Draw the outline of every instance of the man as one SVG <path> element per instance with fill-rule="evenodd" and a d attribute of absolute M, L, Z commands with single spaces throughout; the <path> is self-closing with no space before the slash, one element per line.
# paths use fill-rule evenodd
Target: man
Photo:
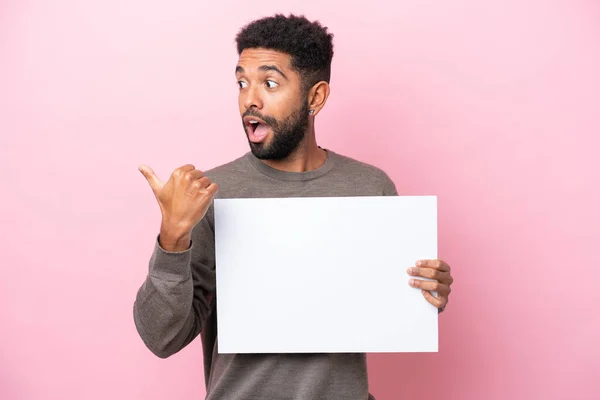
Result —
<path fill-rule="evenodd" d="M 317 22 L 311 23 L 303 17 L 277 15 L 249 23 L 236 37 L 239 57 L 235 72 L 239 88 L 239 109 L 251 151 L 236 160 L 203 173 L 192 165 L 185 165 L 175 170 L 166 183 L 161 182 L 149 167 L 141 165 L 140 170 L 149 182 L 162 211 L 162 223 L 150 262 L 148 276 L 138 292 L 134 307 L 134 321 L 141 337 L 149 349 L 159 357 L 167 357 L 179 351 L 201 333 L 203 348 L 207 399 L 274 400 L 278 399 L 365 400 L 373 397 L 368 393 L 366 354 L 219 354 L 216 330 L 214 221 L 213 200 L 216 196 L 223 198 L 326 196 L 368 196 L 397 195 L 395 185 L 383 171 L 318 146 L 315 137 L 315 119 L 325 105 L 330 92 L 329 81 L 333 52 L 332 35 Z M 421 289 L 425 299 L 442 311 L 447 302 L 452 280 L 449 266 L 441 260 L 422 260 L 409 268 L 409 274 L 418 277 L 433 278 L 437 281 L 410 279 L 408 284 Z M 432 296 L 431 291 L 437 291 L 438 297 Z"/>

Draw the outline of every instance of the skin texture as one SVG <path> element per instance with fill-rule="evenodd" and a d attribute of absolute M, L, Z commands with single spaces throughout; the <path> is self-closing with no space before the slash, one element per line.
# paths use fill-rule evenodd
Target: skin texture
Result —
<path fill-rule="evenodd" d="M 260 143 L 249 142 L 251 149 L 266 164 L 281 171 L 302 172 L 319 168 L 326 161 L 326 151 L 318 147 L 315 134 L 315 118 L 324 107 L 330 92 L 329 84 L 324 81 L 318 82 L 305 92 L 302 88 L 302 75 L 291 67 L 291 56 L 274 50 L 259 48 L 245 49 L 240 55 L 235 72 L 239 90 L 238 103 L 244 129 L 248 138 L 248 119 L 257 118 L 269 125 L 269 132 Z M 175 169 L 166 183 L 162 182 L 148 166 L 143 165 L 138 168 L 149 183 L 161 209 L 162 219 L 159 240 L 161 246 L 168 251 L 183 251 L 189 248 L 192 229 L 204 216 L 218 191 L 218 186 L 192 165 L 188 164 Z M 441 311 L 446 307 L 453 281 L 448 264 L 441 260 L 418 260 L 406 270 L 411 277 L 408 283 L 411 287 L 420 289 L 426 300 Z M 278 157 L 272 158 L 268 155 L 276 153 Z M 418 278 L 428 278 L 436 281 L 428 281 Z M 431 292 L 437 292 L 436 298 Z"/>

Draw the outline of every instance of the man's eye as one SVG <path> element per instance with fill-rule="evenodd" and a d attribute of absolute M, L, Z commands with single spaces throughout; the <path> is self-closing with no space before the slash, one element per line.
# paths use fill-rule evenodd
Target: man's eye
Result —
<path fill-rule="evenodd" d="M 247 83 L 243 81 L 238 81 L 239 88 L 241 89 L 247 87 Z"/>
<path fill-rule="evenodd" d="M 266 83 L 268 88 L 274 88 L 278 86 L 278 83 L 275 82 L 271 80 L 267 80 Z"/>

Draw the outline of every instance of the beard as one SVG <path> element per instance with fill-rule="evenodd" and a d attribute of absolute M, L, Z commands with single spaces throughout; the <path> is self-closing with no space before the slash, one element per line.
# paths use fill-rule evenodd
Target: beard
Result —
<path fill-rule="evenodd" d="M 253 143 L 248 139 L 251 150 L 255 157 L 264 160 L 279 160 L 284 159 L 290 155 L 298 146 L 304 138 L 308 125 L 309 109 L 306 101 L 302 101 L 302 107 L 282 120 L 277 120 L 272 117 L 264 116 L 253 110 L 247 110 L 241 117 L 252 116 L 262 119 L 272 129 L 272 137 L 269 143 L 262 142 L 258 143 Z M 246 133 L 248 128 L 244 125 Z"/>

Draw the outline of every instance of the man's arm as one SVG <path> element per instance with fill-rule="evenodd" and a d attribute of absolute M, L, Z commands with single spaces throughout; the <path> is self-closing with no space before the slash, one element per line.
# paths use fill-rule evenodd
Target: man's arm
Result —
<path fill-rule="evenodd" d="M 149 263 L 149 272 L 144 282 L 138 291 L 134 306 L 134 319 L 137 330 L 144 343 L 158 357 L 165 358 L 175 354 L 186 346 L 201 332 L 206 320 L 210 316 L 215 289 L 214 256 L 214 234 L 205 217 L 195 228 L 190 248 L 183 251 L 167 251 L 161 247 L 159 240 L 155 241 L 155 247 Z"/>
<path fill-rule="evenodd" d="M 383 173 L 384 174 L 383 178 L 382 191 L 383 196 L 396 196 L 398 195 L 395 183 L 392 180 L 387 174 Z"/>
<path fill-rule="evenodd" d="M 165 358 L 179 351 L 194 339 L 201 331 L 206 320 L 210 314 L 215 286 L 214 263 L 214 230 L 207 216 L 219 187 L 192 165 L 188 164 L 176 169 L 166 183 L 162 182 L 148 166 L 141 166 L 140 171 L 148 181 L 161 209 L 162 219 L 161 227 L 149 265 L 149 269 L 146 279 L 138 291 L 134 305 L 134 319 L 136 327 L 143 341 L 152 352 L 161 358 Z"/>

